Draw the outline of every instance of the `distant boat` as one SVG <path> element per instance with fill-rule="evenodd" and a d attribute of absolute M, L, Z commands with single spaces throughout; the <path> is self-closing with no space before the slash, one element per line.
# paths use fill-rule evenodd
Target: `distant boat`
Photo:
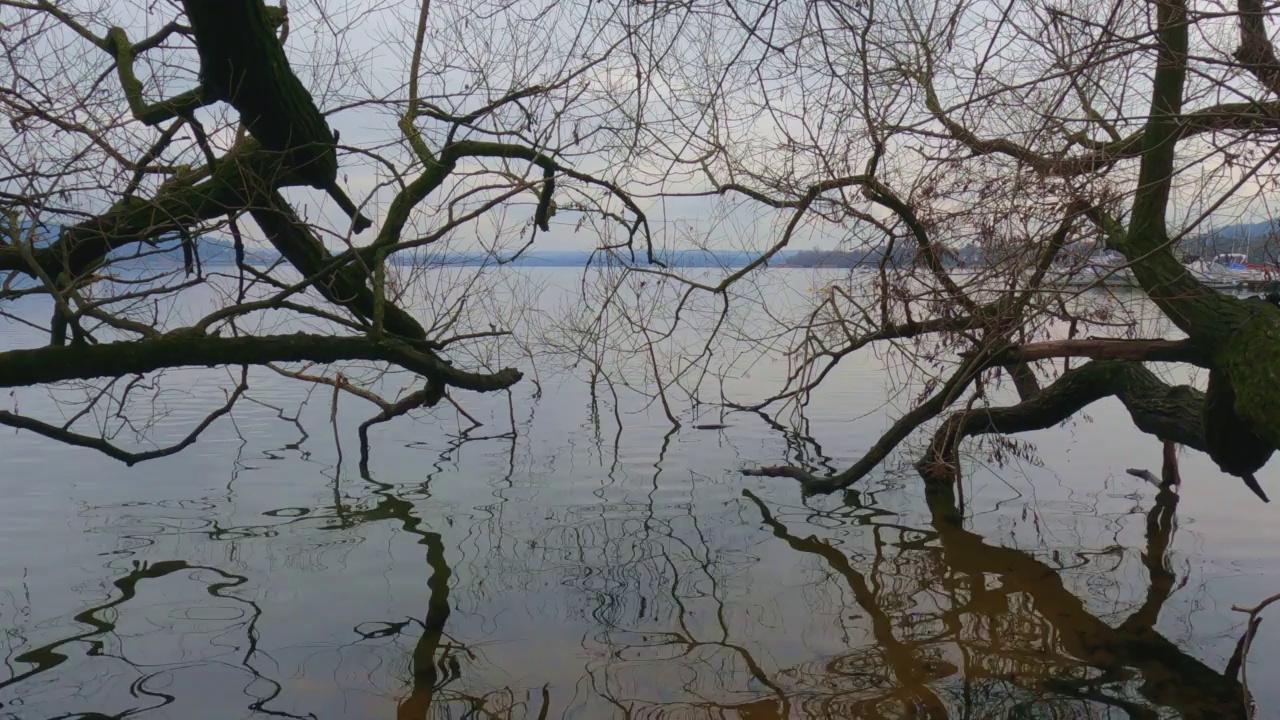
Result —
<path fill-rule="evenodd" d="M 1259 286 L 1274 282 L 1274 274 L 1267 268 L 1250 267 L 1244 254 L 1236 253 L 1221 253 L 1210 260 L 1196 259 L 1183 263 L 1189 272 L 1200 282 L 1213 288 L 1228 289 Z"/>
<path fill-rule="evenodd" d="M 1066 273 L 1064 284 L 1070 287 L 1091 287 L 1095 286 L 1116 287 L 1136 287 L 1140 286 L 1132 271 L 1127 265 L 1128 261 L 1120 254 L 1107 251 L 1092 255 L 1083 267 L 1071 267 L 1062 271 Z"/>
<path fill-rule="evenodd" d="M 1194 278 L 1206 286 L 1216 289 L 1265 289 L 1280 286 L 1280 273 L 1274 266 L 1250 265 L 1245 255 L 1240 253 L 1222 253 L 1208 260 L 1195 257 L 1183 261 L 1183 265 Z M 1073 267 L 1064 271 L 1063 284 L 1069 287 L 1141 287 L 1123 256 L 1109 252 L 1092 256 L 1084 267 Z"/>

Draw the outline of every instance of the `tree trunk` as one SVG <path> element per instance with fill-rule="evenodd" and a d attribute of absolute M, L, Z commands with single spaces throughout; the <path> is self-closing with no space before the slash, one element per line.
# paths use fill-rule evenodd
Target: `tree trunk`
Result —
<path fill-rule="evenodd" d="M 1247 483 L 1280 443 L 1280 309 L 1259 299 L 1243 300 L 1227 296 L 1201 284 L 1173 255 L 1166 219 L 1175 167 L 1177 141 L 1184 121 L 1182 106 L 1188 58 L 1188 20 L 1185 0 L 1158 0 L 1155 4 L 1157 54 L 1148 120 L 1144 129 L 1141 161 L 1128 230 L 1122 230 L 1109 218 L 1101 221 L 1112 247 L 1125 255 L 1144 291 L 1190 339 L 1211 367 L 1210 388 L 1201 417 L 1207 442 L 1204 448 L 1223 470 L 1246 478 Z"/>
<path fill-rule="evenodd" d="M 293 72 L 261 0 L 184 0 L 183 5 L 189 20 L 200 57 L 200 79 L 208 98 L 229 103 L 237 110 L 248 131 L 268 149 L 286 154 L 285 163 L 318 187 L 326 187 L 336 179 L 337 165 L 333 135 L 310 94 Z"/>
<path fill-rule="evenodd" d="M 354 220 L 356 233 L 372 224 L 358 213 L 353 203 L 337 185 L 337 161 L 335 137 L 309 92 L 293 72 L 262 0 L 183 0 L 201 60 L 200 78 L 207 99 L 224 101 L 235 107 L 250 134 L 268 150 L 282 154 L 282 165 L 312 186 L 327 191 Z"/>

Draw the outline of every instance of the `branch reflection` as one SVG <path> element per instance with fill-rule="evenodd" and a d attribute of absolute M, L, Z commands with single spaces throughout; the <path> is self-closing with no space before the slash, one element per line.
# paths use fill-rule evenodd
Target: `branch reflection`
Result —
<path fill-rule="evenodd" d="M 237 708 L 248 716 L 437 718 L 458 717 L 520 719 L 560 717 L 797 718 L 1245 717 L 1235 659 L 1219 672 L 1159 632 L 1157 620 L 1184 583 L 1171 564 L 1178 496 L 1165 488 L 1145 513 L 1142 548 L 1091 553 L 1081 544 L 1067 563 L 1045 553 L 1002 546 L 965 527 L 955 500 L 944 492 L 928 495 L 922 521 L 910 521 L 878 490 L 848 492 L 843 506 L 786 508 L 681 466 L 683 434 L 654 435 L 654 453 L 642 464 L 614 454 L 599 487 L 584 491 L 581 505 L 557 500 L 531 514 L 526 493 L 538 492 L 513 433 L 501 437 L 460 435 L 445 442 L 422 476 L 393 485 L 362 468 L 358 482 L 335 482 L 333 493 L 313 494 L 317 504 L 260 513 L 271 520 L 235 518 L 236 492 L 184 506 L 183 516 L 162 502 L 144 520 L 155 532 L 129 540 L 135 555 L 169 553 L 176 537 L 227 548 L 224 562 L 189 559 L 138 560 L 107 585 L 112 595 L 74 615 L 77 630 L 40 645 L 20 638 L 0 687 L 0 717 L 127 717 L 192 701 L 169 676 L 210 659 L 248 675 L 248 682 L 217 685 L 219 709 Z M 322 601 L 336 605 L 317 633 L 260 649 L 261 628 L 289 631 L 321 598 L 305 598 L 294 608 L 273 602 L 271 578 L 237 550 L 287 534 L 302 540 L 298 572 L 330 569 L 321 552 L 350 553 L 355 545 L 386 556 L 386 575 L 406 600 L 368 609 L 394 592 L 360 588 L 356 601 L 342 605 L 343 587 Z M 193 628 L 160 627 L 207 657 L 186 663 L 151 664 L 119 624 L 124 614 L 171 606 L 139 595 L 167 577 L 198 583 L 200 597 L 182 609 L 240 608 Z M 19 702 L 46 686 L 79 694 L 74 709 L 100 711 L 90 677 L 103 674 L 106 659 L 133 666 L 132 705 L 104 714 L 31 713 Z M 457 469 L 456 454 L 466 444 L 509 442 L 488 452 L 495 473 L 485 479 L 486 502 L 458 508 L 433 498 L 435 479 Z M 1079 593 L 1077 582 L 1117 583 L 1118 553 L 1143 574 L 1137 599 L 1102 613 Z M 323 691 L 374 703 L 367 708 L 329 706 L 308 693 Z"/>
<path fill-rule="evenodd" d="M 1240 685 L 1232 675 L 1216 672 L 1155 631 L 1154 622 L 1177 581 L 1166 561 L 1178 496 L 1165 489 L 1147 515 L 1147 546 L 1141 557 L 1151 576 L 1145 601 L 1116 628 L 1090 613 L 1084 602 L 1066 588 L 1059 572 L 1027 552 L 993 545 L 958 524 L 959 512 L 951 498 L 937 494 L 930 499 L 932 534 L 899 546 L 910 556 L 889 563 L 894 577 L 865 577 L 842 550 L 815 537 L 796 537 L 750 490 L 742 493 L 758 508 L 763 523 L 794 550 L 821 558 L 847 583 L 858 605 L 870 617 L 876 645 L 805 669 L 803 710 L 806 717 L 1057 717 L 1085 715 L 1089 704 L 1109 706 L 1132 718 L 1157 717 L 1156 707 L 1175 710 L 1181 717 L 1245 717 Z M 933 618 L 898 611 L 904 598 L 925 596 L 941 602 Z M 879 553 L 870 563 L 873 568 L 886 565 Z"/>

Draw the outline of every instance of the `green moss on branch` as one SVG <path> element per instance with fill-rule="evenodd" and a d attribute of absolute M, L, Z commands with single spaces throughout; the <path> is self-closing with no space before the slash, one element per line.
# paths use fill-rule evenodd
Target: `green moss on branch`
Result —
<path fill-rule="evenodd" d="M 14 387 L 74 380 L 142 374 L 162 369 L 193 366 L 254 365 L 282 362 L 334 363 L 351 360 L 385 361 L 453 387 L 481 392 L 505 389 L 520 380 L 522 374 L 513 368 L 491 373 L 475 373 L 456 369 L 432 353 L 418 350 L 402 342 L 361 336 L 326 336 L 300 333 L 287 335 L 232 337 L 170 333 L 158 337 L 130 342 L 118 342 L 95 345 L 51 346 L 33 349 L 12 350 L 0 353 L 0 387 Z"/>
<path fill-rule="evenodd" d="M 266 149 L 283 154 L 283 165 L 313 186 L 327 191 L 355 221 L 357 233 L 371 225 L 337 184 L 336 139 L 312 97 L 292 70 L 275 31 L 275 25 L 262 0 L 184 0 L 184 4 L 200 56 L 200 81 L 208 98 L 226 102 L 235 107 L 247 129 Z"/>

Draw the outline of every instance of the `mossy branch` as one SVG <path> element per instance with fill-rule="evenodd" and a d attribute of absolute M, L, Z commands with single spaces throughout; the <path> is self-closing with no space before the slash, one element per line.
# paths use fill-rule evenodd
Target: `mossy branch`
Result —
<path fill-rule="evenodd" d="M 147 125 L 153 126 L 175 117 L 189 117 L 194 110 L 211 102 L 202 86 L 180 94 L 166 101 L 148 104 L 144 98 L 143 85 L 134 72 L 134 64 L 138 53 L 161 42 L 156 36 L 136 45 L 130 43 L 124 28 L 113 27 L 107 32 L 106 43 L 115 60 L 117 76 L 129 107 L 135 118 Z M 176 28 L 176 24 L 170 26 Z"/>
<path fill-rule="evenodd" d="M 229 337 L 184 333 L 180 331 L 135 341 L 64 347 L 51 346 L 0 352 L 0 387 L 14 387 L 67 381 L 141 374 L 167 368 L 195 366 L 254 365 L 282 362 L 335 363 L 350 360 L 385 361 L 452 387 L 481 392 L 506 389 L 523 377 L 517 369 L 506 369 L 493 373 L 477 373 L 457 369 L 432 353 L 419 350 L 401 341 L 360 336 L 328 336 L 302 333 L 281 335 Z"/>

